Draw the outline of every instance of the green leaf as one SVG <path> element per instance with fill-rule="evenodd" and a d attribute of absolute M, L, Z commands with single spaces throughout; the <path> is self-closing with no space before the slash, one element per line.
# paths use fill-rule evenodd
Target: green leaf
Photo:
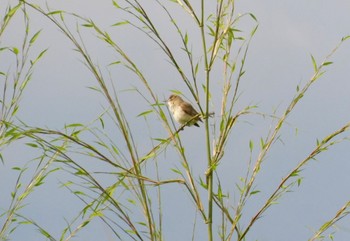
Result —
<path fill-rule="evenodd" d="M 73 193 L 76 195 L 80 195 L 84 196 L 86 194 L 84 192 L 80 191 L 74 191 Z"/>
<path fill-rule="evenodd" d="M 21 221 L 17 223 L 27 225 L 28 224 L 32 224 L 32 222 L 30 221 Z"/>
<path fill-rule="evenodd" d="M 155 154 L 156 153 L 152 152 L 147 155 L 141 158 L 143 159 L 140 160 L 146 160 L 151 158 L 155 156 Z"/>
<path fill-rule="evenodd" d="M 22 4 L 18 4 L 18 5 L 11 9 L 10 7 L 9 11 L 6 16 L 8 17 L 12 17 L 21 5 Z"/>
<path fill-rule="evenodd" d="M 299 176 L 299 174 L 300 170 L 296 170 L 290 175 L 293 176 Z"/>
<path fill-rule="evenodd" d="M 196 76 L 198 72 L 198 70 L 199 64 L 198 61 L 195 67 L 195 71 L 194 72 Z"/>
<path fill-rule="evenodd" d="M 178 174 L 182 175 L 182 173 L 177 169 L 171 168 L 171 172 L 172 171 Z"/>
<path fill-rule="evenodd" d="M 90 89 L 94 91 L 100 92 L 102 91 L 98 88 L 100 87 L 94 86 L 90 86 L 86 88 Z"/>
<path fill-rule="evenodd" d="M 65 128 L 70 128 L 79 127 L 83 127 L 83 124 L 77 123 L 71 123 L 73 124 L 66 125 Z"/>
<path fill-rule="evenodd" d="M 159 138 L 154 138 L 152 139 L 158 141 L 162 143 L 167 142 L 167 139 Z"/>
<path fill-rule="evenodd" d="M 38 180 L 37 181 L 35 184 L 35 186 L 39 186 L 43 184 L 45 182 L 43 182 L 45 178 L 45 176 L 43 176 Z"/>
<path fill-rule="evenodd" d="M 241 71 L 239 75 L 239 77 L 242 77 L 245 73 L 245 71 Z"/>
<path fill-rule="evenodd" d="M 153 104 L 151 104 L 152 107 L 157 106 L 157 107 L 166 105 L 163 103 L 165 102 L 157 102 Z"/>
<path fill-rule="evenodd" d="M 341 39 L 341 41 L 345 41 L 350 38 L 350 35 L 346 36 Z"/>
<path fill-rule="evenodd" d="M 178 95 L 182 95 L 182 92 L 178 90 L 170 90 L 171 92 Z"/>
<path fill-rule="evenodd" d="M 81 26 L 89 28 L 93 28 L 95 26 L 92 24 L 82 24 Z"/>
<path fill-rule="evenodd" d="M 123 22 L 118 22 L 112 25 L 113 26 L 119 26 L 129 24 L 129 21 L 121 21 Z"/>
<path fill-rule="evenodd" d="M 257 22 L 258 21 L 256 17 L 254 17 L 256 16 L 251 13 L 248 14 Z"/>
<path fill-rule="evenodd" d="M 41 228 L 39 230 L 40 233 L 49 239 L 52 240 L 52 236 L 45 230 Z"/>
<path fill-rule="evenodd" d="M 244 190 L 245 189 L 238 184 L 236 184 L 237 189 L 239 190 L 242 195 L 244 191 Z"/>
<path fill-rule="evenodd" d="M 204 91 L 204 93 L 207 93 L 207 89 L 206 85 L 202 84 L 202 87 Z M 211 95 L 209 91 L 209 101 L 211 99 Z"/>
<path fill-rule="evenodd" d="M 122 62 L 120 61 L 117 61 L 110 63 L 108 66 L 120 64 Z"/>
<path fill-rule="evenodd" d="M 252 152 L 254 147 L 254 144 L 252 140 L 250 140 L 249 143 L 250 152 Z"/>
<path fill-rule="evenodd" d="M 99 119 L 102 129 L 104 129 L 105 125 L 104 126 L 104 122 L 101 116 Z"/>
<path fill-rule="evenodd" d="M 153 110 L 147 110 L 149 111 L 145 111 L 141 113 L 138 115 L 137 116 L 137 117 L 144 116 L 145 116 L 153 112 Z"/>
<path fill-rule="evenodd" d="M 259 25 L 256 25 L 254 29 L 252 30 L 251 35 L 251 36 L 255 36 L 253 35 L 255 34 L 257 30 Z"/>
<path fill-rule="evenodd" d="M 31 61 L 31 65 L 34 65 L 41 57 L 42 59 L 42 57 L 46 52 L 48 49 L 43 50 L 38 56 L 37 56 L 35 60 Z"/>
<path fill-rule="evenodd" d="M 139 224 L 146 227 L 148 225 L 146 223 L 142 222 L 136 222 Z"/>
<path fill-rule="evenodd" d="M 19 109 L 19 106 L 16 104 L 14 108 L 12 113 L 10 114 L 13 116 L 15 116 Z"/>
<path fill-rule="evenodd" d="M 36 32 L 30 40 L 29 42 L 31 46 L 33 43 L 34 43 L 39 36 L 41 32 L 41 30 L 40 30 Z"/>
<path fill-rule="evenodd" d="M 302 178 L 299 178 L 297 181 L 298 186 L 302 185 L 301 184 Z"/>
<path fill-rule="evenodd" d="M 228 46 L 232 46 L 232 43 L 234 39 L 234 33 L 232 28 L 229 28 L 228 33 L 227 31 L 227 36 Z M 228 56 L 225 55 L 227 60 Z"/>
<path fill-rule="evenodd" d="M 133 234 L 137 233 L 133 230 L 124 230 L 128 233 Z"/>
<path fill-rule="evenodd" d="M 113 0 L 113 2 L 112 0 L 113 4 L 116 8 L 120 8 L 120 7 L 117 2 L 118 1 Z"/>
<path fill-rule="evenodd" d="M 53 11 L 48 13 L 47 15 L 54 15 L 63 13 L 63 11 L 59 10 L 57 11 Z"/>
<path fill-rule="evenodd" d="M 209 35 L 211 36 L 215 36 L 215 31 L 213 30 L 214 29 L 209 26 L 207 26 L 210 32 Z"/>
<path fill-rule="evenodd" d="M 325 66 L 333 64 L 333 62 L 325 62 L 321 65 Z"/>
<path fill-rule="evenodd" d="M 203 188 L 207 190 L 208 188 L 208 187 L 202 179 L 200 176 L 199 181 L 200 179 L 200 184 Z"/>
<path fill-rule="evenodd" d="M 166 121 L 167 118 L 166 117 L 163 111 L 162 111 L 159 113 L 162 120 L 165 121 Z"/>
<path fill-rule="evenodd" d="M 236 63 L 235 61 L 231 68 L 231 72 L 234 72 L 236 68 Z"/>
<path fill-rule="evenodd" d="M 237 32 L 242 32 L 242 30 L 234 28 L 232 28 L 232 31 Z"/>
<path fill-rule="evenodd" d="M 240 40 L 244 41 L 246 39 L 243 37 L 236 37 L 235 40 Z"/>
<path fill-rule="evenodd" d="M 83 227 L 90 223 L 90 220 L 88 220 L 84 221 L 81 225 L 81 227 Z"/>
<path fill-rule="evenodd" d="M 75 175 L 87 175 L 87 173 L 82 169 L 78 169 L 76 173 L 75 171 Z"/>
<path fill-rule="evenodd" d="M 13 54 L 14 52 L 17 56 L 19 52 L 18 48 L 14 47 L 12 48 Z"/>
<path fill-rule="evenodd" d="M 188 41 L 188 34 L 186 32 L 184 39 L 185 45 L 187 45 Z"/>
<path fill-rule="evenodd" d="M 216 195 L 219 200 L 222 201 L 224 196 L 222 192 L 222 189 L 220 184 L 218 187 L 218 191 Z"/>
<path fill-rule="evenodd" d="M 25 79 L 22 83 L 20 87 L 20 90 L 26 89 L 25 88 L 27 84 L 31 78 L 31 73 L 28 77 L 28 78 Z"/>
<path fill-rule="evenodd" d="M 314 57 L 313 56 L 312 54 L 311 57 L 313 66 L 315 73 L 317 70 L 317 64 Z"/>
<path fill-rule="evenodd" d="M 26 143 L 26 145 L 34 148 L 38 148 L 38 145 L 34 143 Z"/>
<path fill-rule="evenodd" d="M 225 120 L 223 119 L 221 119 L 220 126 L 220 132 L 223 132 L 225 127 Z"/>
<path fill-rule="evenodd" d="M 260 138 L 260 143 L 261 149 L 264 149 L 265 147 L 265 143 L 263 139 L 264 138 Z"/>
<path fill-rule="evenodd" d="M 114 152 L 118 155 L 119 155 L 119 151 L 116 146 L 113 145 L 112 148 Z"/>
<path fill-rule="evenodd" d="M 250 192 L 250 195 L 253 195 L 261 192 L 257 190 L 255 191 Z"/>

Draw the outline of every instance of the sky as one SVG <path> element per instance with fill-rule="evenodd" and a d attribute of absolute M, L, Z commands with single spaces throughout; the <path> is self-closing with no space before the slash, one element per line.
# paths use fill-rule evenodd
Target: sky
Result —
<path fill-rule="evenodd" d="M 240 93 L 239 106 L 258 105 L 257 111 L 280 116 L 295 94 L 298 85 L 303 86 L 313 74 L 312 55 L 319 64 L 345 36 L 350 35 L 350 2 L 346 0 L 272 1 L 236 1 L 236 14 L 252 13 L 257 18 L 259 26 L 250 46 Z M 34 11 L 30 11 L 31 32 L 42 30 L 32 55 L 48 48 L 47 52 L 34 71 L 33 77 L 22 98 L 18 117 L 29 125 L 61 130 L 67 123 L 89 123 L 102 113 L 107 104 L 103 96 L 89 88 L 97 85 L 71 43 L 50 21 Z M 321 139 L 349 122 L 350 84 L 349 80 L 350 62 L 350 41 L 344 43 L 331 59 L 333 63 L 321 79 L 315 83 L 289 117 L 281 133 L 281 141 L 275 143 L 264 164 L 257 180 L 257 187 L 261 192 L 247 204 L 241 224 L 246 225 L 274 188 L 288 172 L 312 151 L 317 139 Z M 348 185 L 350 181 L 349 142 L 343 141 L 304 167 L 302 185 L 286 195 L 263 216 L 252 229 L 247 237 L 248 240 L 270 241 L 289 240 L 308 240 L 319 226 L 332 217 L 350 199 Z M 191 102 L 195 103 L 188 90 L 159 47 L 139 32 L 127 25 L 112 27 L 114 23 L 124 21 L 127 16 L 115 10 L 110 1 L 77 0 L 73 1 L 64 0 L 58 1 L 32 1 L 44 8 L 46 3 L 53 9 L 61 9 L 90 19 L 107 31 L 135 61 L 148 80 L 160 100 L 166 99 L 174 89 L 182 91 Z M 129 90 L 137 86 L 142 90 L 141 84 L 134 74 L 119 66 L 107 66 L 112 62 L 117 61 L 119 57 L 89 30 L 81 27 L 82 37 L 95 63 L 99 64 L 103 73 L 111 80 L 118 91 L 117 95 L 133 130 L 137 146 L 142 154 L 148 150 L 150 138 L 165 138 L 167 134 L 155 117 L 147 123 L 137 115 L 149 109 L 140 96 Z M 71 220 L 82 203 L 59 185 L 70 178 L 63 172 L 57 172 L 31 196 L 21 213 L 42 224 L 57 237 L 65 226 L 65 219 Z M 249 158 L 249 143 L 251 139 L 257 148 L 261 137 L 265 137 L 273 121 L 269 118 L 254 116 L 242 119 L 233 130 L 223 161 L 218 170 L 222 178 L 222 184 L 231 195 L 232 202 L 237 201 L 236 183 L 243 174 Z M 164 241 L 191 240 L 193 220 L 197 214 L 197 229 L 195 240 L 206 240 L 206 229 L 199 215 L 195 210 L 185 189 L 173 185 L 163 189 L 164 204 Z M 2 149 L 5 163 L 0 165 L 0 209 L 6 211 L 17 175 L 12 167 L 22 165 L 38 155 L 20 142 Z M 205 153 L 202 149 L 206 132 L 201 128 L 186 128 L 182 135 L 195 178 L 203 175 L 206 169 Z M 144 1 L 145 6 L 159 28 L 160 32 L 172 48 L 179 48 L 178 38 L 165 15 L 153 1 Z M 178 24 L 189 32 L 189 42 L 193 48 L 195 58 L 200 58 L 200 39 L 197 30 L 189 17 L 175 4 L 169 4 L 171 10 L 178 19 Z M 74 240 L 113 240 L 113 234 L 101 223 L 96 221 L 77 236 Z M 23 35 L 22 17 L 16 17 L 0 40 L 0 46 L 17 46 Z M 181 166 L 172 149 L 159 155 L 162 178 L 175 176 L 169 169 Z M 45 240 L 32 226 L 22 226 L 10 236 L 11 240 Z M 221 94 L 220 69 L 214 72 L 212 87 L 212 109 L 218 114 Z M 336 240 L 348 240 L 350 236 L 350 226 L 346 217 L 337 227 Z M 245 34 L 250 32 L 255 22 L 245 17 L 237 26 Z M 4 54 L 0 58 L 0 67 L 4 69 L 14 64 L 13 59 Z M 100 170 L 107 168 L 99 163 L 85 162 L 88 168 Z M 186 70 L 186 60 L 180 49 L 174 53 Z M 17 1 L 2 1 L 0 11 L 2 15 L 8 3 L 13 6 Z M 71 30 L 75 30 L 77 19 L 66 17 Z M 106 183 L 114 182 L 110 176 L 101 180 Z M 207 9 L 215 9 L 212 1 L 207 4 Z M 211 122 L 219 120 L 217 115 Z M 153 174 L 151 167 L 147 172 Z M 256 149 L 252 155 L 258 154 Z"/>

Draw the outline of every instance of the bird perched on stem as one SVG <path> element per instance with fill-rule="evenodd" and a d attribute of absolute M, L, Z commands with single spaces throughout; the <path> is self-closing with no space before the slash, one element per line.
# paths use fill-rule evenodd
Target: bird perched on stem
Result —
<path fill-rule="evenodd" d="M 198 122 L 199 121 L 203 122 L 202 121 L 200 117 L 198 112 L 195 110 L 191 104 L 185 101 L 179 96 L 178 95 L 172 94 L 167 101 L 170 110 L 173 115 L 174 119 L 179 123 L 183 125 L 186 124 L 189 126 L 195 125 L 195 126 L 199 127 Z"/>

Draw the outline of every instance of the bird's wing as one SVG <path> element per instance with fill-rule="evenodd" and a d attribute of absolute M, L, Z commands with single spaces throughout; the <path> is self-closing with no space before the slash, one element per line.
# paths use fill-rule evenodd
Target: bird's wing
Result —
<path fill-rule="evenodd" d="M 192 106 L 192 105 L 186 102 L 183 102 L 182 104 L 182 108 L 184 111 L 186 113 L 191 116 L 194 116 L 198 114 L 198 113 Z"/>

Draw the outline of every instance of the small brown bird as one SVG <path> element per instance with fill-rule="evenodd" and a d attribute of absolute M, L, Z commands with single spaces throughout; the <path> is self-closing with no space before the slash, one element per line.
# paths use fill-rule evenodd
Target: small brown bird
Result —
<path fill-rule="evenodd" d="M 191 104 L 183 100 L 180 96 L 174 94 L 172 95 L 171 95 L 167 101 L 169 108 L 172 113 L 175 120 L 182 125 L 187 123 L 188 126 L 196 125 L 198 128 L 199 126 L 197 122 L 200 121 L 202 122 L 201 118 L 200 118 L 198 113 L 193 107 Z"/>

